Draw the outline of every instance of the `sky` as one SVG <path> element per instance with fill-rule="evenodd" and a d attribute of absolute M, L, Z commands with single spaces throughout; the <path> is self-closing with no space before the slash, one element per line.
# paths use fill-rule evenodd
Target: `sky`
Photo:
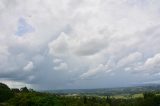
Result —
<path fill-rule="evenodd" d="M 128 86 L 133 86 L 139 84 L 160 83 L 160 0 L 0 0 L 0 77 L 0 81 L 7 84 L 12 88 L 25 86 L 36 89 L 79 89 L 100 88 L 104 88 Z"/>

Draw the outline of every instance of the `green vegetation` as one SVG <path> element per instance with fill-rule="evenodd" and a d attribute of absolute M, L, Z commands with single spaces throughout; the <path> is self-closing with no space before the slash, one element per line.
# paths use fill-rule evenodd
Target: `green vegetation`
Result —
<path fill-rule="evenodd" d="M 37 92 L 31 89 L 29 89 L 26 87 L 21 88 L 20 90 L 18 89 L 10 89 L 7 85 L 0 83 L 0 106 L 159 106 L 160 104 L 160 97 L 159 92 L 145 92 L 137 94 L 127 95 L 121 95 L 95 96 L 79 95 L 69 95 L 71 96 L 65 95 L 60 95 L 51 93 Z"/>
<path fill-rule="evenodd" d="M 11 98 L 12 96 L 13 98 L 13 93 L 12 92 L 8 86 L 2 83 L 0 83 L 0 102 L 3 102 Z"/>

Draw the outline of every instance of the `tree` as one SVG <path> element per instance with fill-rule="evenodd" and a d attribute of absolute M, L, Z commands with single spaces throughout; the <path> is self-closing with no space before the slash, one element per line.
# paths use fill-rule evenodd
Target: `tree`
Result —
<path fill-rule="evenodd" d="M 13 93 L 12 92 L 8 86 L 2 83 L 0 83 L 0 102 L 3 102 L 11 98 L 12 96 L 13 98 Z"/>
<path fill-rule="evenodd" d="M 106 103 L 111 104 L 111 101 L 110 96 L 107 96 L 106 101 Z"/>
<path fill-rule="evenodd" d="M 20 90 L 18 88 L 14 88 L 10 90 L 14 93 L 20 93 Z"/>
<path fill-rule="evenodd" d="M 155 96 L 155 94 L 151 92 L 145 92 L 144 94 L 143 92 L 144 99 L 150 98 Z"/>
<path fill-rule="evenodd" d="M 87 102 L 87 98 L 88 97 L 84 96 L 83 99 L 84 104 L 88 103 Z"/>
<path fill-rule="evenodd" d="M 24 87 L 20 89 L 20 91 L 25 93 L 29 92 L 28 88 L 26 87 Z"/>

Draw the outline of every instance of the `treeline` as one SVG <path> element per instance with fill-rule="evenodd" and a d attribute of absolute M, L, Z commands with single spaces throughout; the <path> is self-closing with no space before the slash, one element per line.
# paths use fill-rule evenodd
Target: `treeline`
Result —
<path fill-rule="evenodd" d="M 31 89 L 29 89 L 26 87 L 24 87 L 20 89 L 11 89 L 6 85 L 2 83 L 0 83 L 0 106 L 160 106 L 160 95 L 156 95 L 158 94 L 154 92 L 147 92 L 143 93 L 143 97 L 135 98 L 130 98 L 126 99 L 122 98 L 118 99 L 108 96 L 97 97 L 91 96 L 64 96 L 46 93 L 37 92 Z"/>
<path fill-rule="evenodd" d="M 49 94 L 45 93 L 37 92 L 31 89 L 29 89 L 26 87 L 20 88 L 22 89 L 16 89 L 18 88 L 11 89 L 6 85 L 2 83 L 0 83 L 0 106 L 63 106 L 60 100 L 56 99 L 58 98 L 57 96 L 53 94 Z"/>
<path fill-rule="evenodd" d="M 91 96 L 87 97 L 86 96 L 80 97 L 65 97 L 65 96 L 60 99 L 63 103 L 64 105 L 62 106 L 160 106 L 160 95 L 156 95 L 155 93 L 151 92 L 145 92 L 147 93 L 143 93 L 143 96 L 145 97 L 134 98 L 122 99 L 124 98 L 118 99 L 109 97 L 111 96 L 103 97 L 93 97 Z"/>

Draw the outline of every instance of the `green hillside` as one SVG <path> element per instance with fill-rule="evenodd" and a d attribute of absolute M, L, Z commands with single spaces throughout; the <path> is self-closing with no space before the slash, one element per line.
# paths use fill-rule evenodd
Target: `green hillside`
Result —
<path fill-rule="evenodd" d="M 159 91 L 142 92 L 144 93 L 125 95 L 127 94 L 111 95 L 102 96 L 96 95 L 88 95 L 83 93 L 83 95 L 74 94 L 70 95 L 63 95 L 56 93 L 57 94 L 52 93 L 48 93 L 40 92 L 35 91 L 26 87 L 24 87 L 20 89 L 11 89 L 6 85 L 2 83 L 0 83 L 0 106 L 159 106 L 160 104 L 160 96 L 158 92 Z"/>

